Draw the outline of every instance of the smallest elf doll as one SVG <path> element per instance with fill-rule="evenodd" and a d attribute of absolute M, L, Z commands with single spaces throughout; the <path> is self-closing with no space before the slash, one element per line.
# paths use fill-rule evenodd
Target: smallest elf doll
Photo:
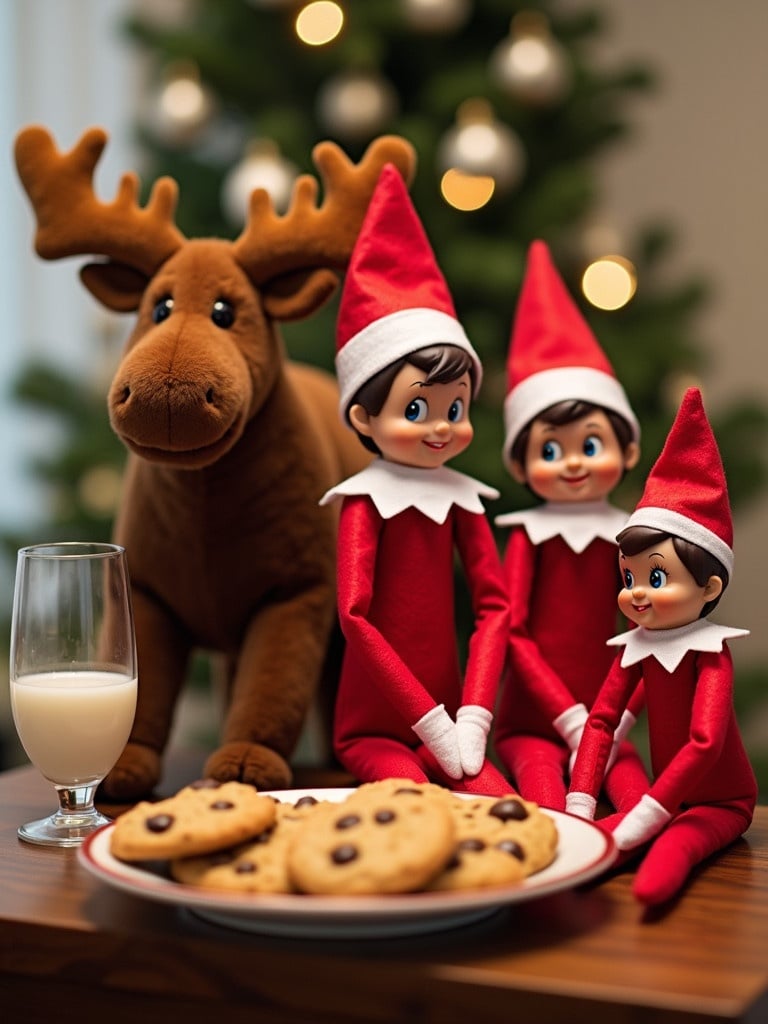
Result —
<path fill-rule="evenodd" d="M 676 895 L 695 866 L 742 835 L 751 822 L 756 800 L 756 781 L 741 739 L 733 707 L 733 667 L 726 640 L 747 635 L 747 631 L 716 625 L 707 619 L 729 582 L 733 567 L 732 528 L 726 481 L 717 445 L 704 411 L 699 390 L 691 388 L 686 393 L 663 450 L 649 476 L 641 500 L 617 539 L 620 546 L 619 563 L 624 585 L 618 599 L 621 610 L 638 627 L 610 640 L 611 645 L 622 646 L 593 706 L 579 746 L 566 807 L 571 812 L 591 819 L 617 721 L 640 677 L 644 678 L 653 782 L 649 791 L 614 825 L 613 834 L 620 850 L 631 850 L 652 842 L 634 880 L 634 895 L 645 904 L 660 904 Z"/>
<path fill-rule="evenodd" d="M 460 790 L 497 795 L 511 792 L 508 782 L 486 757 L 487 739 L 506 650 L 508 611 L 498 551 L 480 498 L 499 497 L 496 491 L 443 465 L 466 448 L 473 436 L 468 407 L 481 382 L 482 365 L 456 317 L 449 291 L 400 175 L 390 166 L 383 170 L 350 260 L 338 315 L 336 364 L 342 418 L 377 456 L 369 467 L 330 490 L 320 503 L 341 499 L 337 562 L 338 607 L 345 648 L 334 718 L 334 751 L 344 766 L 362 783 L 390 777 L 437 782 Z M 456 644 L 454 589 L 455 551 L 463 564 L 475 617 L 463 681 Z"/>

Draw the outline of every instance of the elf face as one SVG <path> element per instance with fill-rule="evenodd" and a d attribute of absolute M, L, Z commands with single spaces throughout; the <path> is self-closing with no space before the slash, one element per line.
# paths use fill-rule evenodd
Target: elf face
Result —
<path fill-rule="evenodd" d="M 468 417 L 472 386 L 469 372 L 452 382 L 426 384 L 426 373 L 407 363 L 395 377 L 386 400 L 378 415 L 369 414 L 360 404 L 352 405 L 349 414 L 350 422 L 360 433 L 374 440 L 385 459 L 401 464 L 423 468 L 437 468 L 467 448 L 473 437 L 473 429 Z"/>
<path fill-rule="evenodd" d="M 698 584 L 675 551 L 672 538 L 667 539 L 631 557 L 620 551 L 619 566 L 624 585 L 618 596 L 618 607 L 629 620 L 648 629 L 670 629 L 686 625 L 698 619 L 704 605 L 718 597 L 722 591 L 722 579 L 712 575 L 703 586 Z"/>
<path fill-rule="evenodd" d="M 625 471 L 634 467 L 639 457 L 639 447 L 634 441 L 622 450 L 609 419 L 603 411 L 595 409 L 583 417 L 561 425 L 551 424 L 542 419 L 535 419 L 531 425 L 524 466 L 519 462 L 512 462 L 512 474 L 518 482 L 527 484 L 533 492 L 543 500 L 557 502 L 585 502 L 604 499 L 620 481 Z"/>

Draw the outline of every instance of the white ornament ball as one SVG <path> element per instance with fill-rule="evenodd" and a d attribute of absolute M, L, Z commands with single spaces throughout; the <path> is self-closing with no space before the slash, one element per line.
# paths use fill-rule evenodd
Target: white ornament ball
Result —
<path fill-rule="evenodd" d="M 416 31 L 428 33 L 446 33 L 460 28 L 467 20 L 471 11 L 471 0 L 400 0 L 406 22 L 410 28 Z"/>
<path fill-rule="evenodd" d="M 397 95 L 391 84 L 381 75 L 371 72 L 350 71 L 337 74 L 324 85 L 318 96 L 318 116 L 326 127 L 341 137 L 352 140 L 369 138 L 387 125 L 397 113 L 398 105 Z"/>
<path fill-rule="evenodd" d="M 437 160 L 442 171 L 455 168 L 467 174 L 485 176 L 493 178 L 499 191 L 509 190 L 518 184 L 524 174 L 526 163 L 525 151 L 519 138 L 511 128 L 492 117 L 486 116 L 480 106 L 477 116 L 460 116 L 456 125 L 447 131 L 438 147 Z"/>
<path fill-rule="evenodd" d="M 561 44 L 548 33 L 527 33 L 508 37 L 497 46 L 491 55 L 490 70 L 499 87 L 513 97 L 527 104 L 546 106 L 559 102 L 567 93 L 571 83 L 571 69 L 567 54 Z"/>
<path fill-rule="evenodd" d="M 250 198 L 255 189 L 262 188 L 268 191 L 276 212 L 284 212 L 290 201 L 293 185 L 299 169 L 291 162 L 282 156 L 275 144 L 265 140 L 261 140 L 250 145 L 245 156 L 225 177 L 222 188 L 222 207 L 229 221 L 237 226 L 242 226 L 247 220 Z"/>

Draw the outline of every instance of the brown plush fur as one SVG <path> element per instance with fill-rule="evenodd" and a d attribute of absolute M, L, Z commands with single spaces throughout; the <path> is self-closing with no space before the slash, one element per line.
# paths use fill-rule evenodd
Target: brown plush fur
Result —
<path fill-rule="evenodd" d="M 125 751 L 103 785 L 109 796 L 129 800 L 149 793 L 159 780 L 163 755 L 191 652 L 200 647 L 224 653 L 232 667 L 221 744 L 207 761 L 206 772 L 219 779 L 242 779 L 267 789 L 291 784 L 290 757 L 317 689 L 335 617 L 335 519 L 332 511 L 318 507 L 318 499 L 330 485 L 361 468 L 369 457 L 339 419 L 337 386 L 330 374 L 286 362 L 275 322 L 308 315 L 328 297 L 336 283 L 337 253 L 323 266 L 315 251 L 304 260 L 280 253 L 279 273 L 272 277 L 262 256 L 257 272 L 248 262 L 245 241 L 185 240 L 164 221 L 154 261 L 140 235 L 152 232 L 132 207 L 133 235 L 114 204 L 96 209 L 93 231 L 102 233 L 89 244 L 87 223 L 96 201 L 83 195 L 81 210 L 66 191 L 69 177 L 77 200 L 84 172 L 91 172 L 106 139 L 92 130 L 68 156 L 60 156 L 44 129 L 30 128 L 17 139 L 16 162 L 38 217 L 37 251 L 50 259 L 76 252 L 105 254 L 109 260 L 84 267 L 83 283 L 105 306 L 139 313 L 108 395 L 111 424 L 131 453 L 114 537 L 128 552 L 139 659 L 139 696 L 135 723 Z M 384 159 L 396 162 L 406 176 L 412 172 L 413 153 L 403 140 L 389 140 Z M 236 314 L 232 325 L 223 329 L 211 319 L 214 303 L 225 298 Z M 364 204 L 360 195 L 341 209 L 356 231 L 362 219 Z M 306 209 L 292 226 L 289 247 L 300 240 Z M 372 192 L 382 161 L 368 167 L 367 196 Z M 169 296 L 174 301 L 169 315 L 161 320 L 154 311 Z M 333 218 L 322 228 L 330 236 L 337 233 Z"/>

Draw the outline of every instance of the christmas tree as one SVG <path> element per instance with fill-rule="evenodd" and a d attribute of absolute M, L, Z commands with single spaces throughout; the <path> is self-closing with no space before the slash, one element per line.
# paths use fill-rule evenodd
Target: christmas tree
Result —
<path fill-rule="evenodd" d="M 595 65 L 590 48 L 609 30 L 599 10 L 559 6 L 550 0 L 515 3 L 505 0 L 197 0 L 180 8 L 177 19 L 155 16 L 152 6 L 125 26 L 151 68 L 148 91 L 136 122 L 145 158 L 141 173 L 147 188 L 162 173 L 180 182 L 178 224 L 187 236 L 236 237 L 242 227 L 248 193 L 256 186 L 268 188 L 278 209 L 287 202 L 295 175 L 312 169 L 311 149 L 320 139 L 333 138 L 356 160 L 376 134 L 399 133 L 414 143 L 420 161 L 411 194 L 453 293 L 459 317 L 485 365 L 484 389 L 473 409 L 475 440 L 455 466 L 496 486 L 503 494 L 498 508 L 519 508 L 533 499 L 507 475 L 501 460 L 506 357 L 511 320 L 530 241 L 544 238 L 562 275 L 611 360 L 643 427 L 642 464 L 628 476 L 615 500 L 631 508 L 665 438 L 685 386 L 706 379 L 707 366 L 696 323 L 707 298 L 707 282 L 671 280 L 665 270 L 676 239 L 666 222 L 639 226 L 635 237 L 609 242 L 599 229 L 596 169 L 600 156 L 632 132 L 625 111 L 632 97 L 655 87 L 651 67 L 639 63 L 606 70 Z M 35 470 L 57 486 L 60 498 L 50 517 L 73 534 L 108 535 L 110 512 L 82 506 L 82 476 L 96 465 L 119 465 L 121 452 L 94 439 L 110 435 L 105 412 L 97 429 L 91 405 L 71 385 L 69 402 L 57 408 L 62 382 L 47 379 L 45 368 L 33 368 L 20 383 L 20 397 L 60 414 L 71 427 L 60 452 Z M 765 487 L 768 471 L 759 446 L 768 418 L 761 405 L 738 402 L 712 417 L 737 512 Z M 335 301 L 318 315 L 283 330 L 290 356 L 333 368 Z M 741 710 L 752 704 L 763 687 L 764 673 L 752 673 L 740 691 Z"/>

